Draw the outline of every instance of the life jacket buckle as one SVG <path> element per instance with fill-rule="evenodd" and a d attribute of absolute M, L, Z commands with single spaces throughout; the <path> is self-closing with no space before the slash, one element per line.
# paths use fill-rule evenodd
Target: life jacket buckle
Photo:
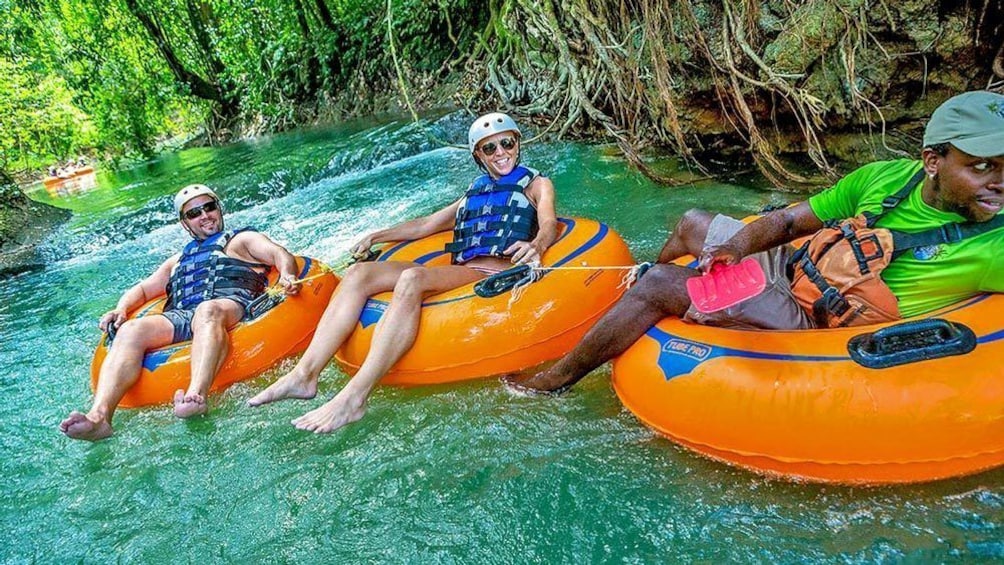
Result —
<path fill-rule="evenodd" d="M 830 286 L 823 292 L 819 301 L 826 310 L 839 317 L 846 313 L 850 306 L 846 299 L 839 293 L 835 287 Z"/>

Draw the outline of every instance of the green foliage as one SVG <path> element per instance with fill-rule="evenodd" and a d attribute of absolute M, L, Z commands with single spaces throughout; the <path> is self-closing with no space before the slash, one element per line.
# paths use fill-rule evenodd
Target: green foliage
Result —
<path fill-rule="evenodd" d="M 6 160 L 4 167 L 12 169 L 35 169 L 86 151 L 113 157 L 131 154 L 151 154 L 157 139 L 196 127 L 204 112 L 177 89 L 149 41 L 136 33 L 136 22 L 115 2 L 89 2 L 82 0 L 54 0 L 25 3 L 0 3 L 0 67 L 0 77 L 9 88 L 0 99 L 0 152 Z"/>
<path fill-rule="evenodd" d="M 301 110 L 331 98 L 347 100 L 363 111 L 374 93 L 393 92 L 396 76 L 389 52 L 386 1 L 363 0 L 0 0 L 0 53 L 3 77 L 11 92 L 0 100 L 4 125 L 0 146 L 8 166 L 35 167 L 86 149 L 109 156 L 152 153 L 158 141 L 203 126 L 212 133 L 231 131 L 243 123 L 266 129 L 289 127 L 303 118 Z M 393 0 L 391 8 L 394 39 L 408 81 L 440 73 L 473 46 L 477 31 L 488 22 L 487 0 Z"/>
<path fill-rule="evenodd" d="M 17 64 L 5 59 L 0 59 L 0 82 L 5 86 L 5 95 L 0 98 L 0 163 L 4 168 L 24 170 L 43 166 L 57 160 L 77 153 L 80 149 L 91 145 L 95 139 L 95 130 L 85 114 L 73 103 L 73 95 L 61 77 L 39 75 L 26 66 Z"/>
<path fill-rule="evenodd" d="M 1001 1 L 974 3 L 905 1 L 871 3 L 864 0 L 741 1 L 575 0 L 544 2 L 531 0 L 0 0 L 0 168 L 35 166 L 85 150 L 107 155 L 150 154 L 163 139 L 203 128 L 213 142 L 246 132 L 277 130 L 335 113 L 371 113 L 378 99 L 403 87 L 415 98 L 434 96 L 432 86 L 458 68 L 466 75 L 459 92 L 532 115 L 551 116 L 556 135 L 595 126 L 606 131 L 643 171 L 646 165 L 636 149 L 654 141 L 669 146 L 700 167 L 695 155 L 715 136 L 730 135 L 771 178 L 792 178 L 776 156 L 793 148 L 804 151 L 822 170 L 832 170 L 825 157 L 824 117 L 870 127 L 913 108 L 918 93 L 953 92 L 989 84 L 991 64 L 1004 65 L 1001 47 Z"/>

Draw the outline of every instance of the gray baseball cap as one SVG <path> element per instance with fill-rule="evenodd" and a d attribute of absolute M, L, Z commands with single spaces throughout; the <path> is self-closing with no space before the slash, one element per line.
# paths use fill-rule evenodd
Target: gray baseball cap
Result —
<path fill-rule="evenodd" d="M 934 111 L 926 127 L 923 142 L 924 148 L 943 143 L 950 143 L 958 149 L 972 156 L 986 158 L 1004 155 L 1004 95 L 983 91 L 972 91 L 954 96 L 943 103 Z"/>

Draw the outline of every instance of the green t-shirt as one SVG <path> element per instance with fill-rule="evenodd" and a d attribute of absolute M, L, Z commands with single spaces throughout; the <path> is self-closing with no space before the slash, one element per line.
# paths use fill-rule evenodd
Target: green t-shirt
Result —
<path fill-rule="evenodd" d="M 902 317 L 914 316 L 949 305 L 982 292 L 1004 292 L 1004 254 L 999 251 L 1004 245 L 1004 229 L 997 229 L 956 243 L 917 248 L 898 257 L 880 274 L 898 300 Z M 898 160 L 873 163 L 859 168 L 825 191 L 809 198 L 809 205 L 820 220 L 843 220 L 867 211 L 879 213 L 883 199 L 901 189 L 922 166 L 919 160 Z M 923 202 L 920 184 L 898 206 L 878 221 L 877 226 L 905 232 L 919 232 L 951 222 L 965 222 L 964 218 L 956 214 L 938 210 Z"/>

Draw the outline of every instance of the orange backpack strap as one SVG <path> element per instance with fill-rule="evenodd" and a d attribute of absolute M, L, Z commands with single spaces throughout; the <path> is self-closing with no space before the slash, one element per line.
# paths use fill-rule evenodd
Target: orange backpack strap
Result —
<path fill-rule="evenodd" d="M 894 257 L 894 236 L 889 230 L 874 227 L 878 220 L 901 203 L 923 179 L 924 172 L 921 168 L 899 191 L 883 199 L 879 213 L 865 212 L 858 216 L 836 223 L 831 221 L 792 256 L 791 264 L 793 268 L 792 291 L 796 299 L 811 317 L 816 327 L 836 327 L 874 323 L 899 319 L 898 302 L 879 275 Z"/>
<path fill-rule="evenodd" d="M 832 228 L 826 228 L 817 233 L 799 253 L 801 257 L 795 265 L 791 288 L 795 298 L 811 318 L 816 327 L 837 327 L 874 323 L 899 319 L 897 300 L 879 275 L 892 259 L 893 236 L 886 229 L 866 227 L 866 219 L 861 215 Z"/>

